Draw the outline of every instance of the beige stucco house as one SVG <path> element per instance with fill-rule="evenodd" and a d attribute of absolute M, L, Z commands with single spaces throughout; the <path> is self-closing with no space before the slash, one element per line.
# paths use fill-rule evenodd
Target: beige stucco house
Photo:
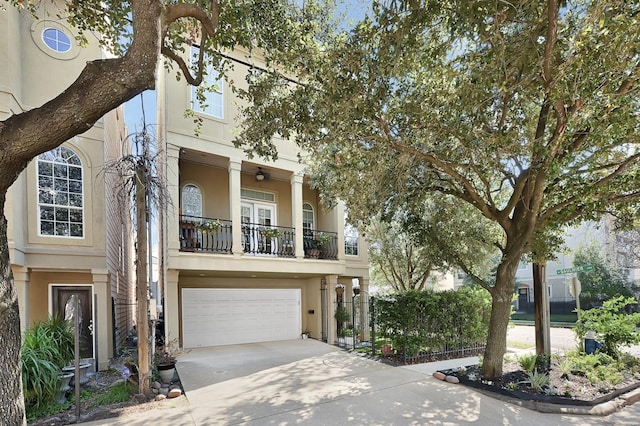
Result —
<path fill-rule="evenodd" d="M 366 243 L 346 221 L 343 205 L 327 210 L 321 205 L 317 191 L 312 189 L 295 145 L 278 139 L 279 159 L 273 163 L 251 160 L 231 143 L 238 113 L 234 95 L 225 81 L 208 94 L 207 109 L 193 104 L 193 89 L 169 73 L 160 74 L 157 87 L 158 137 L 164 149 L 163 167 L 171 200 L 160 212 L 159 274 L 166 339 L 177 339 L 184 348 L 298 338 L 304 330 L 312 337 L 333 343 L 338 339 L 334 314 L 337 302 L 350 300 L 354 283 L 367 295 L 369 278 Z M 116 109 L 97 122 L 91 129 L 32 161 L 9 191 L 6 206 L 11 263 L 19 298 L 22 329 L 53 314 L 65 315 L 71 295 L 82 300 L 82 356 L 93 360 L 103 370 L 134 326 L 136 301 L 134 291 L 131 208 L 114 190 L 118 186 L 114 176 L 104 172 L 104 164 L 127 153 L 127 136 L 121 109 Z M 52 2 L 42 2 L 40 14 L 47 19 L 34 21 L 29 14 L 10 7 L 0 10 L 0 118 L 41 105 L 64 89 L 77 77 L 86 62 L 106 55 L 92 39 L 85 49 L 76 46 L 74 29 L 56 19 Z M 193 108 L 204 125 L 196 137 L 192 119 L 184 117 L 185 109 Z M 242 83 L 247 67 L 237 63 L 231 79 Z M 240 59 L 246 56 L 240 51 L 229 54 Z"/>
<path fill-rule="evenodd" d="M 248 54 L 239 50 L 227 53 L 236 63 L 228 81 L 209 81 L 214 89 L 207 94 L 206 108 L 195 102 L 194 89 L 170 73 L 161 76 L 158 83 L 158 117 L 161 139 L 165 142 L 167 179 L 172 201 L 164 213 L 161 241 L 161 280 L 164 284 L 164 310 L 167 339 L 178 339 L 183 348 L 298 338 L 304 330 L 313 338 L 335 343 L 337 338 L 334 314 L 337 299 L 336 286 L 345 288 L 344 300 L 350 300 L 354 281 L 366 295 L 369 283 L 368 261 L 365 241 L 346 223 L 343 205 L 327 210 L 320 203 L 318 192 L 310 187 L 305 165 L 299 162 L 298 149 L 292 142 L 277 140 L 279 160 L 266 163 L 257 158 L 250 159 L 232 144 L 238 109 L 229 81 L 240 84 L 246 80 Z M 193 118 L 185 118 L 184 111 L 191 107 L 203 125 L 196 137 Z M 319 246 L 319 253 L 312 249 Z"/>
<path fill-rule="evenodd" d="M 8 220 L 8 236 L 11 265 L 18 294 L 22 329 L 53 314 L 68 315 L 69 302 L 75 294 L 81 300 L 81 356 L 96 361 L 100 369 L 107 368 L 109 359 L 123 343 L 133 325 L 135 302 L 133 295 L 130 210 L 125 199 L 112 192 L 115 176 L 104 173 L 104 164 L 123 155 L 125 132 L 122 109 L 116 109 L 105 116 L 88 131 L 66 142 L 61 146 L 34 159 L 9 190 L 4 212 Z M 87 48 L 80 48 L 75 41 L 75 32 L 64 22 L 57 22 L 53 2 L 42 2 L 39 14 L 47 19 L 34 21 L 28 12 L 20 12 L 14 7 L 0 8 L 0 118 L 40 106 L 62 91 L 76 78 L 87 61 L 102 58 L 104 53 L 93 39 Z"/>

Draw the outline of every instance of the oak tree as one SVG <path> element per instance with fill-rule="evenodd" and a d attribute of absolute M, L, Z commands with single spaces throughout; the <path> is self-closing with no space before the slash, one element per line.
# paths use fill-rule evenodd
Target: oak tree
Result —
<path fill-rule="evenodd" d="M 336 35 L 317 58 L 303 58 L 292 65 L 306 84 L 295 84 L 271 74 L 254 75 L 252 83 L 256 88 L 279 81 L 280 89 L 255 91 L 254 104 L 245 110 L 245 127 L 237 142 L 264 156 L 277 156 L 270 138 L 274 132 L 292 137 L 309 153 L 317 183 L 331 195 L 346 201 L 350 216 L 357 211 L 373 216 L 381 212 L 421 205 L 429 199 L 447 196 L 478 211 L 484 220 L 499 226 L 500 236 L 487 242 L 501 251 L 494 282 L 487 282 L 462 263 L 458 265 L 492 294 L 492 316 L 482 371 L 487 377 L 501 376 L 516 270 L 524 253 L 537 257 L 546 250 L 545 238 L 563 227 L 616 210 L 619 218 L 635 212 L 640 196 L 639 176 L 640 142 L 639 136 L 640 2 L 624 0 L 535 0 L 531 1 L 455 0 L 375 1 L 372 13 L 351 31 Z M 279 117 L 268 129 L 261 117 Z"/>

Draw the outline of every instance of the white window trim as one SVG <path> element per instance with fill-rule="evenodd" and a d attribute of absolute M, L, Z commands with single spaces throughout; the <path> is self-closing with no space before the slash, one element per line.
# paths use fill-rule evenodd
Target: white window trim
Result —
<path fill-rule="evenodd" d="M 312 215 L 311 230 L 313 230 L 317 228 L 316 223 L 316 215 L 315 210 L 312 204 L 308 202 L 303 202 L 303 209 L 302 208 L 303 214 L 303 229 L 304 227 L 304 213 L 310 211 Z M 312 209 L 308 210 L 304 210 L 304 206 L 307 205 Z"/>
<path fill-rule="evenodd" d="M 82 207 L 79 209 L 74 207 L 73 210 L 80 210 L 82 214 L 82 236 L 62 235 L 55 235 L 55 224 L 54 227 L 54 234 L 43 234 L 41 226 L 41 206 L 51 206 L 55 208 L 58 204 L 46 204 L 40 202 L 40 175 L 39 171 L 40 155 L 35 158 L 36 174 L 36 197 L 37 219 L 37 236 L 45 238 L 59 238 L 81 240 L 85 239 L 87 236 L 86 209 L 87 209 L 85 193 L 85 167 L 81 157 L 76 150 L 65 146 L 61 146 L 53 149 L 67 149 L 72 152 L 77 157 L 80 162 L 80 167 L 82 175 L 81 184 Z M 63 163 L 52 163 L 55 164 L 65 164 Z M 60 208 L 65 208 L 61 204 Z M 70 206 L 68 206 L 71 211 Z"/>

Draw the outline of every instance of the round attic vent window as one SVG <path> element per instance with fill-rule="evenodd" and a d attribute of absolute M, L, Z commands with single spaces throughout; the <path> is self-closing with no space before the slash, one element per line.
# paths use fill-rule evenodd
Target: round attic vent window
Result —
<path fill-rule="evenodd" d="M 69 36 L 59 29 L 49 27 L 44 29 L 42 36 L 43 42 L 52 50 L 59 53 L 65 53 L 71 50 L 72 46 L 71 40 Z"/>

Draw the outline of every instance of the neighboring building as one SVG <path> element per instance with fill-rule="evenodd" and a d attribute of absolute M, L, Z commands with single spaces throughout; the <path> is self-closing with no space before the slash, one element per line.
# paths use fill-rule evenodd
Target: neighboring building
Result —
<path fill-rule="evenodd" d="M 74 295 L 81 300 L 81 356 L 98 362 L 99 368 L 104 369 L 133 326 L 135 303 L 132 276 L 130 207 L 127 200 L 109 191 L 118 185 L 103 170 L 105 162 L 121 157 L 125 135 L 123 111 L 119 108 L 106 115 L 88 131 L 66 142 L 61 146 L 34 159 L 9 190 L 4 213 L 8 220 L 8 237 L 11 265 L 18 294 L 22 330 L 52 314 L 69 315 L 67 308 Z M 42 2 L 40 13 L 46 19 L 34 21 L 28 11 L 20 12 L 14 7 L 0 8 L 0 118 L 37 107 L 54 97 L 71 84 L 88 61 L 105 57 L 96 42 L 82 49 L 75 42 L 75 33 L 67 24 L 56 19 L 57 14 L 53 2 Z"/>
<path fill-rule="evenodd" d="M 369 275 L 366 244 L 354 228 L 345 224 L 343 205 L 328 211 L 321 205 L 318 192 L 310 187 L 304 164 L 299 164 L 298 147 L 284 140 L 276 140 L 279 160 L 273 163 L 248 158 L 242 150 L 234 148 L 232 141 L 238 113 L 237 101 L 227 82 L 210 82 L 218 87 L 208 95 L 206 109 L 192 103 L 195 90 L 171 74 L 164 74 L 158 83 L 160 139 L 166 141 L 168 186 L 173 204 L 164 212 L 166 223 L 162 228 L 164 245 L 160 257 L 160 273 L 164 288 L 163 309 L 167 339 L 178 339 L 184 348 L 299 338 L 302 331 L 309 331 L 311 337 L 332 343 L 336 342 L 335 308 L 338 301 L 335 290 L 338 283 L 346 286 L 344 297 L 350 300 L 352 293 L 352 279 L 356 278 L 362 291 L 368 294 Z M 239 60 L 229 77 L 238 84 L 245 81 L 247 55 L 238 50 L 229 54 Z M 184 111 L 191 107 L 202 123 L 199 135 L 195 136 L 193 119 L 184 117 Z"/>
<path fill-rule="evenodd" d="M 569 287 L 570 279 L 576 274 L 566 273 L 566 270 L 572 268 L 575 252 L 580 246 L 595 242 L 602 245 L 603 257 L 616 257 L 616 250 L 612 247 L 613 241 L 611 227 L 606 220 L 599 222 L 586 222 L 576 228 L 567 229 L 565 235 L 565 250 L 555 254 L 556 260 L 550 260 L 546 267 L 546 279 L 548 286 L 550 304 L 559 306 L 566 305 L 565 311 L 571 312 L 575 303 L 575 298 L 570 294 Z M 517 297 L 514 303 L 516 311 L 534 302 L 533 283 L 533 268 L 531 263 L 521 262 L 517 271 L 516 280 Z M 457 273 L 455 283 L 456 288 L 462 286 L 465 277 L 465 273 Z"/>

